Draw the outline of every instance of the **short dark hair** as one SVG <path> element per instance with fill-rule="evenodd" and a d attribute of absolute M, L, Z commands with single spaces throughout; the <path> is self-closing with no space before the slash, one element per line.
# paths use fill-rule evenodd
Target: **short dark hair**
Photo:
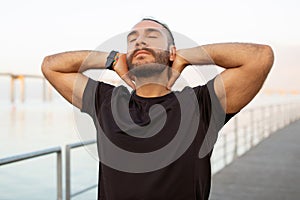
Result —
<path fill-rule="evenodd" d="M 168 26 L 166 24 L 159 21 L 155 19 L 151 18 L 144 18 L 140 21 L 147 21 L 145 20 L 150 21 L 152 21 L 159 24 L 164 27 L 167 31 L 168 35 L 169 35 L 168 40 L 169 45 L 175 45 L 175 41 L 172 33 Z"/>

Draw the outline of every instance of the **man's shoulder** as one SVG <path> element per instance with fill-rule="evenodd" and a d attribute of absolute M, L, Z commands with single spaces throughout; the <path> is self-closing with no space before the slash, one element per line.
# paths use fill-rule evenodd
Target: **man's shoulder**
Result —
<path fill-rule="evenodd" d="M 116 88 L 116 86 L 108 82 L 107 82 L 100 80 L 95 80 L 91 78 L 89 78 L 85 89 L 85 93 L 95 93 L 93 94 L 102 93 L 100 94 L 105 93 L 111 91 L 115 88 Z"/>

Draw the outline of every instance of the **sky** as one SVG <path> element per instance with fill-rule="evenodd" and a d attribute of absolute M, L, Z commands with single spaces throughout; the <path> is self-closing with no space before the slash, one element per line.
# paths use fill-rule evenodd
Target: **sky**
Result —
<path fill-rule="evenodd" d="M 150 1 L 134 0 L 116 0 L 112 1 L 92 0 L 79 1 L 73 0 L 64 1 L 60 0 L 30 0 L 24 1 L 18 0 L 2 1 L 0 8 L 0 22 L 1 26 L 0 49 L 1 58 L 0 63 L 0 73 L 4 72 L 30 74 L 41 74 L 40 69 L 41 62 L 45 56 L 56 53 L 73 50 L 93 50 L 107 40 L 118 34 L 129 31 L 131 27 L 144 17 L 151 16 L 164 22 L 174 31 L 194 40 L 198 45 L 221 42 L 246 42 L 267 44 L 273 47 L 276 56 L 274 68 L 272 70 L 269 83 L 270 86 L 287 88 L 297 90 L 300 86 L 298 75 L 300 71 L 296 61 L 300 51 L 300 28 L 299 24 L 300 14 L 300 2 L 296 0 L 281 1 L 277 0 L 247 0 L 243 1 L 237 0 L 186 0 L 182 1 L 176 0 L 169 1 L 155 0 Z"/>

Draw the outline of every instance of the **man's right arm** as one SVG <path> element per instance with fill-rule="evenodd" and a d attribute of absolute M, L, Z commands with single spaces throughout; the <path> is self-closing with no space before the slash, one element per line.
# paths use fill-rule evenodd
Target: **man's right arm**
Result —
<path fill-rule="evenodd" d="M 75 106 L 80 109 L 82 108 L 82 98 L 84 90 L 88 81 L 88 77 L 87 77 L 81 73 L 89 69 L 104 69 L 106 60 L 108 53 L 104 52 L 94 51 L 75 51 L 71 52 L 66 52 L 52 55 L 45 57 L 42 66 L 42 72 L 46 78 L 51 84 L 64 98 Z"/>

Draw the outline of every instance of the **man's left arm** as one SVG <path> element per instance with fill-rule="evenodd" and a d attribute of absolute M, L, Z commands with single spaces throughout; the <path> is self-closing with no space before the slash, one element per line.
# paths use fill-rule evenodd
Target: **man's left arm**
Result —
<path fill-rule="evenodd" d="M 181 72 L 184 66 L 191 64 L 193 65 L 214 64 L 226 69 L 215 79 L 214 88 L 219 99 L 226 113 L 235 113 L 239 111 L 252 100 L 261 88 L 273 64 L 274 56 L 272 49 L 268 45 L 237 43 L 224 43 L 222 44 L 213 44 L 201 46 L 189 49 L 179 50 L 178 51 L 177 55 L 172 67 L 177 71 Z"/>

